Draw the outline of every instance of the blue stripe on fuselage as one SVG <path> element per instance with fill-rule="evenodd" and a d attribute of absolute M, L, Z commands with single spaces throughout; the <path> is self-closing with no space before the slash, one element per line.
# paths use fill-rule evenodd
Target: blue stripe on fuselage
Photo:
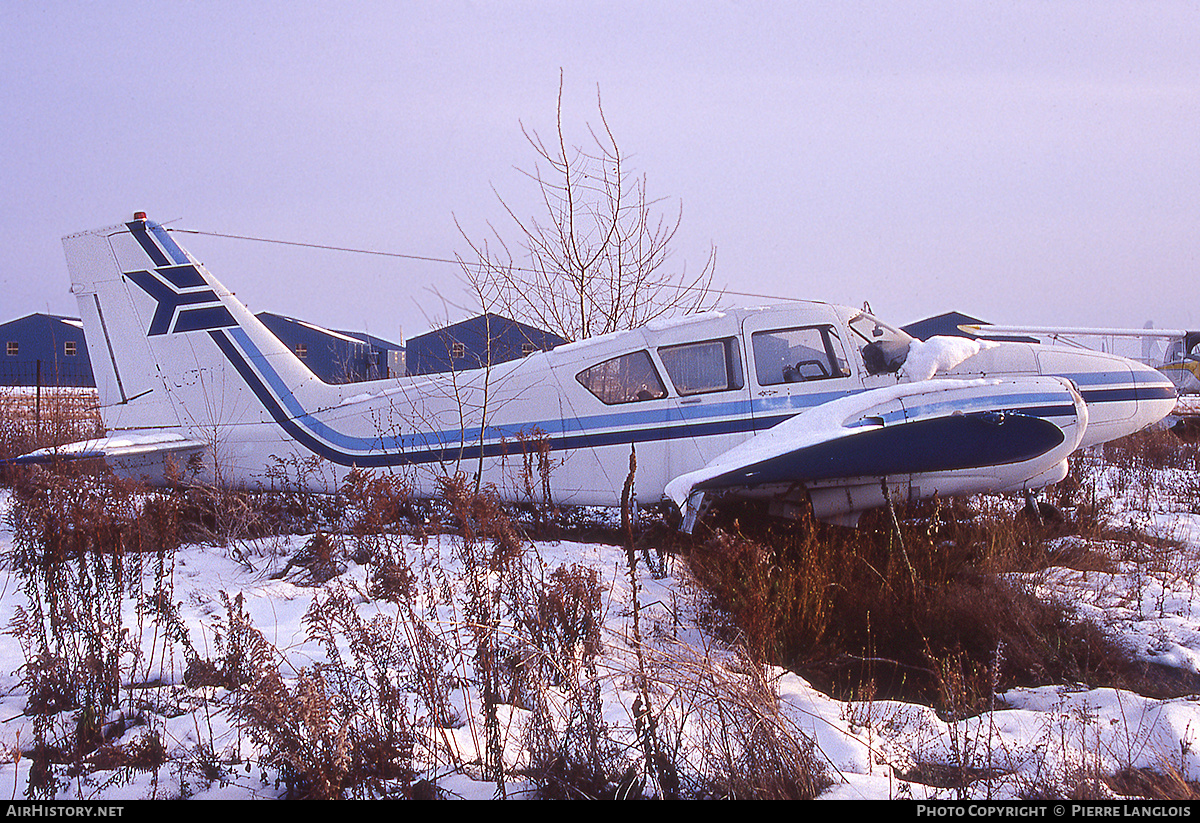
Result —
<path fill-rule="evenodd" d="M 408 438 L 354 437 L 334 430 L 305 411 L 268 362 L 239 327 L 225 332 L 209 331 L 212 338 L 276 422 L 294 439 L 313 452 L 340 465 L 372 468 L 498 456 L 519 453 L 520 444 L 508 440 L 468 446 L 462 433 L 418 433 Z M 570 436 L 549 436 L 551 450 L 559 450 L 641 442 L 649 442 L 749 430 L 750 420 L 717 421 L 688 423 L 641 429 L 629 429 Z M 547 421 L 523 427 L 529 431 L 554 425 Z M 458 436 L 458 443 L 449 442 L 445 435 Z M 251 351 L 244 355 L 239 347 L 243 344 Z"/>
<path fill-rule="evenodd" d="M 296 440 L 315 453 L 343 466 L 379 467 L 449 461 L 520 453 L 517 434 L 544 431 L 552 451 L 760 431 L 770 428 L 800 412 L 852 393 L 843 391 L 754 401 L 753 405 L 745 400 L 723 403 L 632 411 L 485 428 L 485 442 L 467 445 L 464 431 L 418 432 L 404 436 L 359 437 L 336 430 L 306 411 L 264 355 L 240 326 L 222 332 L 210 331 L 210 335 L 277 423 Z M 967 408 L 1015 410 L 1041 418 L 1074 417 L 1074 404 L 1063 402 L 1063 393 L 1014 393 L 1006 396 L 982 398 Z M 935 402 L 892 416 L 895 423 L 945 411 Z M 1132 388 L 1106 390 L 1106 392 L 1133 392 Z"/>
<path fill-rule="evenodd" d="M 1090 405 L 1098 404 L 1175 399 L 1178 395 L 1175 387 L 1166 377 L 1155 371 L 1130 370 L 1128 380 L 1122 372 L 1122 380 L 1114 380 L 1114 372 L 1093 372 L 1060 375 L 1075 383 L 1086 403 Z"/>

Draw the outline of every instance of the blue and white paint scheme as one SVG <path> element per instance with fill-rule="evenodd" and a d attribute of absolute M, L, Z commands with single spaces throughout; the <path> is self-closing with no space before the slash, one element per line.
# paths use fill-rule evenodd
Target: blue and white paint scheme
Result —
<path fill-rule="evenodd" d="M 807 504 L 823 520 L 853 525 L 862 511 L 899 499 L 1036 489 L 1065 477 L 1068 456 L 1080 448 L 1132 433 L 1168 415 L 1176 400 L 1175 387 L 1157 371 L 1117 356 L 948 338 L 919 342 L 862 311 L 822 303 L 802 302 L 697 315 L 565 345 L 485 369 L 339 385 L 321 382 L 161 226 L 139 214 L 130 222 L 63 238 L 67 261 L 92 356 L 107 438 L 57 449 L 53 456 L 103 456 L 117 472 L 162 483 L 183 476 L 250 489 L 296 483 L 320 491 L 335 490 L 351 470 L 398 472 L 421 494 L 433 496 L 444 475 L 465 472 L 514 502 L 546 493 L 529 470 L 546 469 L 553 503 L 618 506 L 634 449 L 639 503 L 678 505 L 687 523 L 715 497 L 767 499 L 783 515 Z"/>

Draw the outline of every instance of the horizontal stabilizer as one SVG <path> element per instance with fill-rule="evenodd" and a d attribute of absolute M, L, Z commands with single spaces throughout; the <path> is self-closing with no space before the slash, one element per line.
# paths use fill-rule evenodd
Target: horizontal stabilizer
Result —
<path fill-rule="evenodd" d="M 176 475 L 195 458 L 201 455 L 207 447 L 205 443 L 188 439 L 177 433 L 151 431 L 142 433 L 133 432 L 42 449 L 14 458 L 11 462 L 18 465 L 57 463 L 64 461 L 102 459 L 114 470 L 126 476 L 139 477 L 151 482 L 160 482 L 172 473 Z"/>

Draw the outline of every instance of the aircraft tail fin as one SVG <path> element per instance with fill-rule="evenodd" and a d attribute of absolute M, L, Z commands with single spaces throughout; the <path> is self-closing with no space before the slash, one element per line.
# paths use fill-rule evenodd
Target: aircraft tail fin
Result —
<path fill-rule="evenodd" d="M 102 419 L 109 432 L 174 429 L 190 441 L 212 442 L 219 427 L 230 424 L 264 422 L 271 418 L 238 372 L 249 359 L 268 364 L 278 393 L 287 394 L 320 383 L 306 366 L 161 226 L 138 212 L 131 222 L 65 237 L 63 241 L 73 292 L 77 298 L 100 397 Z M 246 355 L 233 363 L 228 355 L 234 338 Z"/>

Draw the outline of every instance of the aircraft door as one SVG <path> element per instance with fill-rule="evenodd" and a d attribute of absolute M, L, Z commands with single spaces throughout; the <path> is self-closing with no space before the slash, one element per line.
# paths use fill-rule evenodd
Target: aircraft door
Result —
<path fill-rule="evenodd" d="M 747 318 L 743 324 L 743 334 L 750 362 L 748 379 L 755 430 L 761 431 L 807 409 L 863 389 L 861 378 L 857 376 L 849 358 L 850 351 L 844 338 L 845 331 L 833 317 L 815 316 L 812 311 L 796 312 L 795 322 L 788 322 L 790 317 L 777 313 Z"/>

